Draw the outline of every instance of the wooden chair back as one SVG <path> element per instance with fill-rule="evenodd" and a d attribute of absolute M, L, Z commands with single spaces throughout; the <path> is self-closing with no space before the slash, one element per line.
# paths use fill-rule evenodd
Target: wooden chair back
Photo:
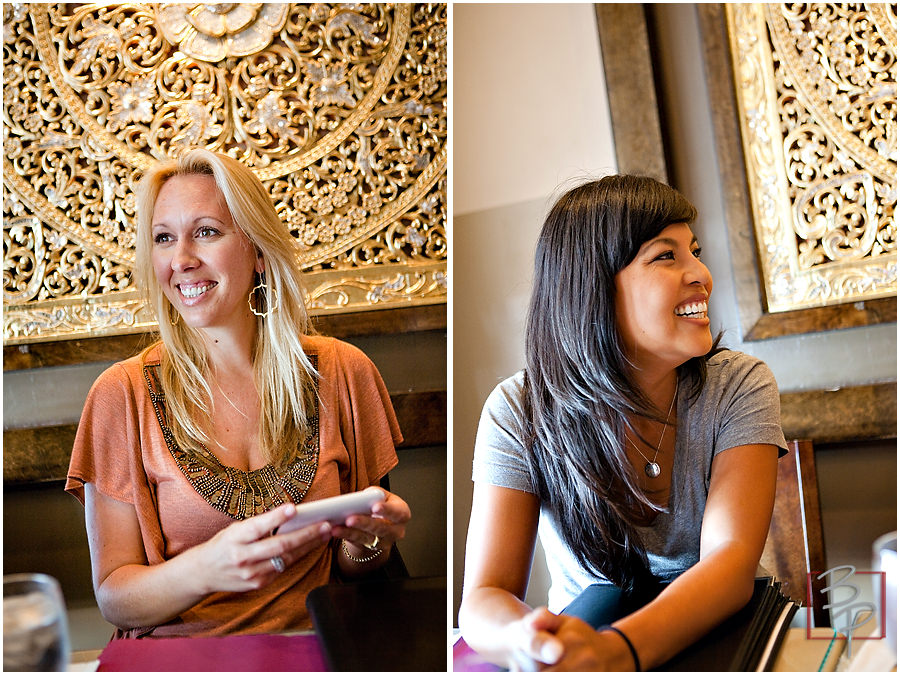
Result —
<path fill-rule="evenodd" d="M 762 566 L 782 583 L 784 593 L 805 607 L 812 606 L 812 625 L 818 627 L 831 626 L 829 611 L 823 606 L 829 601 L 826 595 L 820 591 L 826 587 L 826 579 L 817 580 L 814 573 L 825 572 L 826 568 L 824 540 L 813 444 L 810 440 L 793 440 L 788 442 L 788 454 L 779 459 L 775 502 L 772 520 L 761 562 Z M 811 590 L 807 587 L 811 579 Z"/>

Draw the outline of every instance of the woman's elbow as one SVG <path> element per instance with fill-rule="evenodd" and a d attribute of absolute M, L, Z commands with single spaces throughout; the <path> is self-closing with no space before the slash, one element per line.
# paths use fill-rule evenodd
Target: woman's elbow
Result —
<path fill-rule="evenodd" d="M 461 632 L 465 633 L 473 620 L 473 613 L 477 613 L 478 597 L 480 588 L 468 588 L 464 587 L 461 601 L 458 613 L 458 623 Z"/>
<path fill-rule="evenodd" d="M 101 586 L 95 590 L 95 597 L 99 611 L 104 620 L 116 627 L 122 630 L 127 630 L 133 628 L 122 614 L 113 594 Z"/>
<path fill-rule="evenodd" d="M 95 587 L 95 599 L 101 615 L 107 622 L 119 629 L 126 631 L 146 625 L 135 615 L 136 603 L 130 602 L 124 597 L 120 589 L 115 588 L 113 584 L 107 581 Z"/>
<path fill-rule="evenodd" d="M 741 609 L 749 602 L 752 597 L 754 589 L 754 581 L 753 577 L 748 579 L 744 579 L 739 585 L 739 590 L 736 596 L 737 609 Z"/>
<path fill-rule="evenodd" d="M 757 565 L 750 566 L 745 563 L 736 565 L 736 569 L 730 584 L 732 589 L 731 598 L 733 611 L 737 611 L 744 607 L 750 600 L 754 591 Z"/>
<path fill-rule="evenodd" d="M 474 626 L 479 626 L 485 610 L 495 599 L 503 594 L 500 589 L 484 586 L 475 586 L 473 587 L 464 587 L 462 598 L 458 614 L 458 621 L 460 630 L 463 635 L 471 635 Z"/>

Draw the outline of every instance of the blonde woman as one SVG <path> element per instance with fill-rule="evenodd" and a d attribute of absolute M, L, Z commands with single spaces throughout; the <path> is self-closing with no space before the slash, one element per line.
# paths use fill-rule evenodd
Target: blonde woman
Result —
<path fill-rule="evenodd" d="M 158 317 L 161 342 L 103 372 L 87 396 L 65 488 L 84 503 L 96 598 L 104 617 L 118 628 L 116 637 L 153 637 L 283 631 L 310 627 L 304 599 L 311 588 L 328 583 L 335 568 L 345 577 L 362 576 L 386 563 L 392 544 L 403 537 L 411 513 L 406 502 L 391 493 L 368 513 L 350 516 L 342 525 L 316 524 L 281 534 L 276 531 L 293 514 L 293 505 L 375 486 L 397 463 L 395 447 L 402 439 L 387 391 L 374 365 L 355 346 L 312 334 L 305 307 L 294 242 L 262 184 L 248 168 L 229 157 L 198 149 L 148 170 L 138 187 L 136 279 Z"/>

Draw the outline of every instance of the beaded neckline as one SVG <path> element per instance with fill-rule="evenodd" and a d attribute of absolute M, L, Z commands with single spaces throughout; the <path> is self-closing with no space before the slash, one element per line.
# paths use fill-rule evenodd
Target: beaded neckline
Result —
<path fill-rule="evenodd" d="M 238 520 L 258 515 L 285 502 L 299 503 L 308 492 L 318 467 L 319 445 L 319 425 L 318 398 L 310 423 L 310 432 L 300 448 L 297 459 L 280 471 L 270 465 L 248 472 L 222 464 L 204 445 L 185 451 L 178 445 L 168 424 L 164 393 L 160 384 L 158 363 L 144 364 L 143 371 L 155 413 L 168 449 L 180 470 L 195 490 L 214 508 Z M 309 355 L 313 367 L 318 368 L 316 355 Z"/>

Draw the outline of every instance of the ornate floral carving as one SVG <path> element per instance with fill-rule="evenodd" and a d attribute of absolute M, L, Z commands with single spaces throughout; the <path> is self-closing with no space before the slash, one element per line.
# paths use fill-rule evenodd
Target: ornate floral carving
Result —
<path fill-rule="evenodd" d="M 886 6 L 818 4 L 775 5 L 739 4 L 727 6 L 744 145 L 758 242 L 769 312 L 856 301 L 896 294 L 896 227 L 893 214 L 896 202 L 896 6 L 890 14 Z"/>
<path fill-rule="evenodd" d="M 159 27 L 166 39 L 180 48 L 187 55 L 203 61 L 218 62 L 227 57 L 239 57 L 248 56 L 266 48 L 284 24 L 288 13 L 288 5 L 284 3 L 158 3 L 154 7 Z"/>
<path fill-rule="evenodd" d="M 10 343 L 142 330 L 153 324 L 139 304 L 129 273 L 134 260 L 134 184 L 153 161 L 198 145 L 228 153 L 251 166 L 270 190 L 278 210 L 304 248 L 299 263 L 307 271 L 311 302 L 321 312 L 446 301 L 446 283 L 419 281 L 446 277 L 446 5 L 330 4 L 20 4 L 4 3 L 4 272 L 5 342 Z M 391 284 L 362 297 L 316 290 L 349 284 L 377 290 L 388 278 Z"/>

